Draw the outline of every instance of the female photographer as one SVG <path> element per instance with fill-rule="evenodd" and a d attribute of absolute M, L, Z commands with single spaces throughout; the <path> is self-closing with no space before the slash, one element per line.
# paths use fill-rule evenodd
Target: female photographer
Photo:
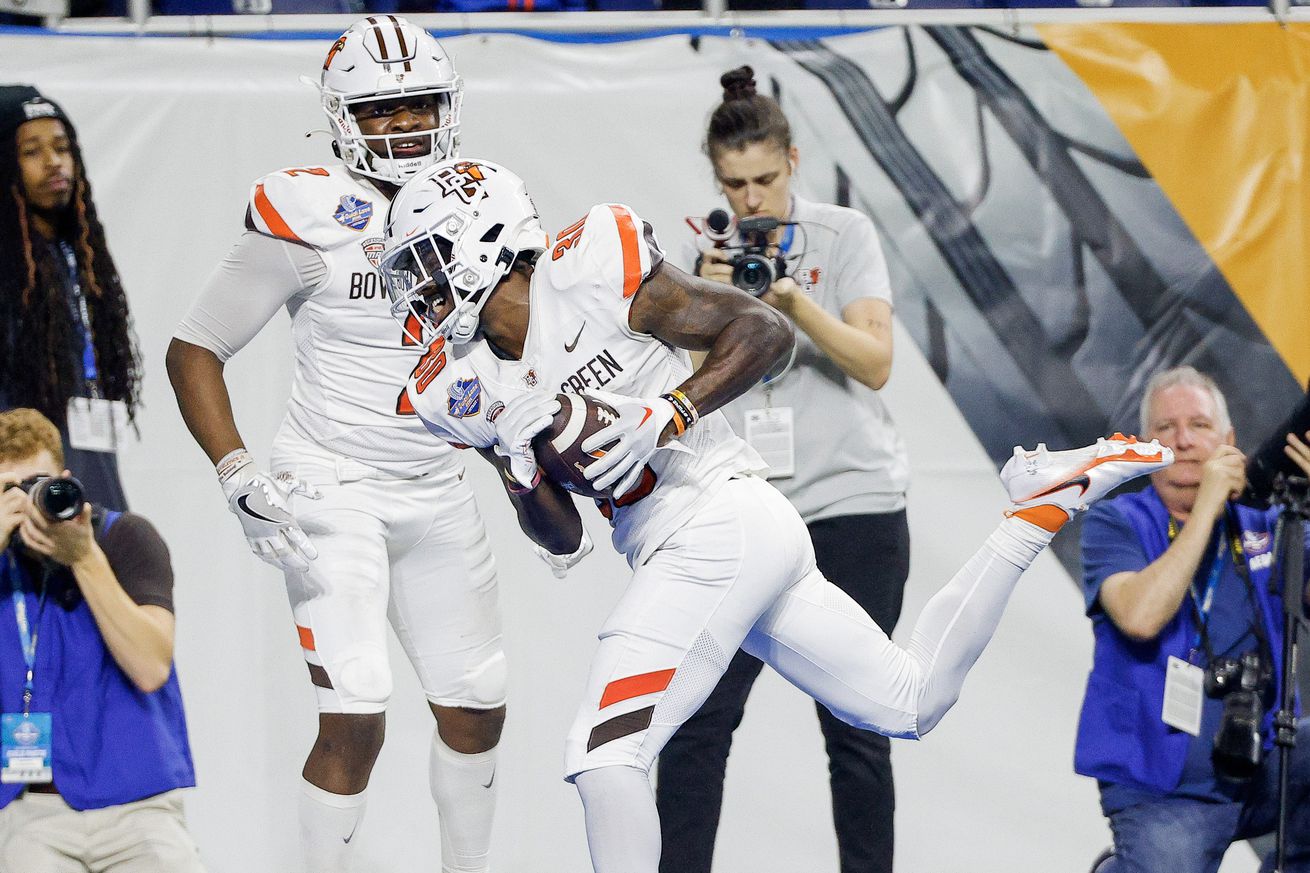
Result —
<path fill-rule="evenodd" d="M 821 572 L 853 597 L 889 635 L 899 616 L 910 556 L 905 501 L 908 468 L 904 446 L 877 392 L 887 381 L 892 364 L 892 304 L 888 273 L 876 231 L 867 216 L 849 208 L 809 202 L 792 193 L 791 184 L 800 158 L 779 103 L 758 93 L 750 66 L 723 74 L 724 99 L 710 117 L 705 148 L 719 184 L 737 221 L 774 218 L 782 223 L 768 233 L 765 260 L 781 256 L 779 276 L 759 296 L 793 320 L 798 330 L 794 357 L 724 410 L 738 434 L 751 443 L 771 466 L 770 479 L 797 507 L 809 527 Z M 659 761 L 658 800 L 664 838 L 661 872 L 709 873 L 719 818 L 726 763 L 732 736 L 763 663 L 739 650 L 711 697 L 665 746 Z M 816 706 L 829 755 L 834 814 L 842 873 L 891 873 L 894 797 L 888 738 L 845 725 L 820 705 Z M 695 270 L 703 278 L 733 284 L 733 265 L 753 239 L 729 232 L 720 246 L 700 253 Z"/>

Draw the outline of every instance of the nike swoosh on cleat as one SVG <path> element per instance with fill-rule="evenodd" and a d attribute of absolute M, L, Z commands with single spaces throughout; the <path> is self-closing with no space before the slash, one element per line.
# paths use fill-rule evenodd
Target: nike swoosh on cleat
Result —
<path fill-rule="evenodd" d="M 1081 490 L 1079 495 L 1085 494 L 1090 486 L 1090 480 L 1087 474 L 1081 474 L 1081 475 L 1073 477 L 1047 490 L 1033 495 L 1026 500 L 1030 500 L 1051 495 L 1057 492 L 1068 488 L 1078 486 Z"/>
<path fill-rule="evenodd" d="M 586 324 L 585 320 L 571 343 L 565 343 L 564 346 L 566 353 L 571 353 L 575 350 L 581 334 L 585 328 Z"/>
<path fill-rule="evenodd" d="M 271 518 L 261 514 L 250 508 L 248 501 L 250 495 L 242 495 L 237 498 L 237 503 L 242 511 L 254 518 L 275 524 L 281 523 L 277 519 Z"/>

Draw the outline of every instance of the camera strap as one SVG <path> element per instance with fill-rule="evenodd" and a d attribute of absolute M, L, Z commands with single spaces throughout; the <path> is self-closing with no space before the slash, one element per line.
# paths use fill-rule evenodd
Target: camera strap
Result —
<path fill-rule="evenodd" d="M 1228 510 L 1229 523 L 1234 529 L 1231 539 L 1232 545 L 1232 555 L 1236 571 L 1243 581 L 1252 608 L 1253 618 L 1251 630 L 1257 641 L 1262 657 L 1267 659 L 1266 664 L 1272 665 L 1274 661 L 1274 652 L 1264 625 L 1264 606 L 1252 579 L 1240 535 L 1241 527 L 1230 503 Z"/>
<path fill-rule="evenodd" d="M 1263 609 L 1251 578 L 1240 536 L 1240 527 L 1231 516 L 1221 523 L 1215 551 L 1204 594 L 1200 595 L 1194 582 L 1189 588 L 1189 598 L 1198 629 L 1192 645 L 1193 651 L 1201 644 L 1208 664 L 1214 661 L 1215 655 L 1208 631 L 1208 622 L 1213 604 L 1214 595 L 1222 576 L 1225 553 L 1231 556 L 1234 568 L 1244 585 L 1253 613 L 1253 619 L 1250 628 L 1263 655 L 1272 658 L 1272 650 L 1263 623 Z M 1171 516 L 1167 527 L 1170 543 L 1177 537 L 1179 530 L 1178 522 Z"/>
<path fill-rule="evenodd" d="M 7 567 L 11 585 L 11 592 L 22 650 L 26 668 L 26 674 L 23 695 L 23 713 L 24 717 L 29 716 L 34 687 L 33 681 L 36 650 L 40 621 L 44 611 L 48 586 L 43 586 L 39 597 L 37 615 L 35 623 L 29 623 L 26 598 L 23 592 L 20 573 L 11 550 L 6 550 Z"/>

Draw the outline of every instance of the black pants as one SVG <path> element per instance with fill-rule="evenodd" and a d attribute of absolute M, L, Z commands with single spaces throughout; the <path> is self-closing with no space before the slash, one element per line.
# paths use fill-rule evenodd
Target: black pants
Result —
<path fill-rule="evenodd" d="M 739 650 L 717 686 L 700 710 L 685 723 L 663 749 L 658 762 L 657 799 L 663 837 L 660 873 L 710 873 L 722 801 L 724 776 L 733 733 L 741 720 L 748 694 L 763 665 L 759 660 Z M 816 703 L 827 750 L 841 873 L 891 873 L 894 841 L 893 816 L 895 802 L 889 739 L 845 724 Z M 826 577 L 848 594 L 890 635 L 899 617 L 909 566 L 909 534 L 905 511 L 890 513 L 827 518 L 809 525 L 819 568 Z"/>

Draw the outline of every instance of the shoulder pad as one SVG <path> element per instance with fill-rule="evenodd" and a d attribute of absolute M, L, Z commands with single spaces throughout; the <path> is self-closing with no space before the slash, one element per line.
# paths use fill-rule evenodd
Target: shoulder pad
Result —
<path fill-rule="evenodd" d="M 584 220 L 562 231 L 551 250 L 551 258 L 559 263 L 554 269 L 557 284 L 563 287 L 579 284 L 588 280 L 611 290 L 624 299 L 630 298 L 650 274 L 662 263 L 664 256 L 649 225 L 628 207 L 620 204 L 599 204 L 590 210 Z"/>
<path fill-rule="evenodd" d="M 285 168 L 259 179 L 252 187 L 246 220 L 251 228 L 263 234 L 322 249 L 330 249 L 358 240 L 370 226 L 380 229 L 385 217 L 387 204 L 376 190 L 364 184 L 341 166 Z"/>

